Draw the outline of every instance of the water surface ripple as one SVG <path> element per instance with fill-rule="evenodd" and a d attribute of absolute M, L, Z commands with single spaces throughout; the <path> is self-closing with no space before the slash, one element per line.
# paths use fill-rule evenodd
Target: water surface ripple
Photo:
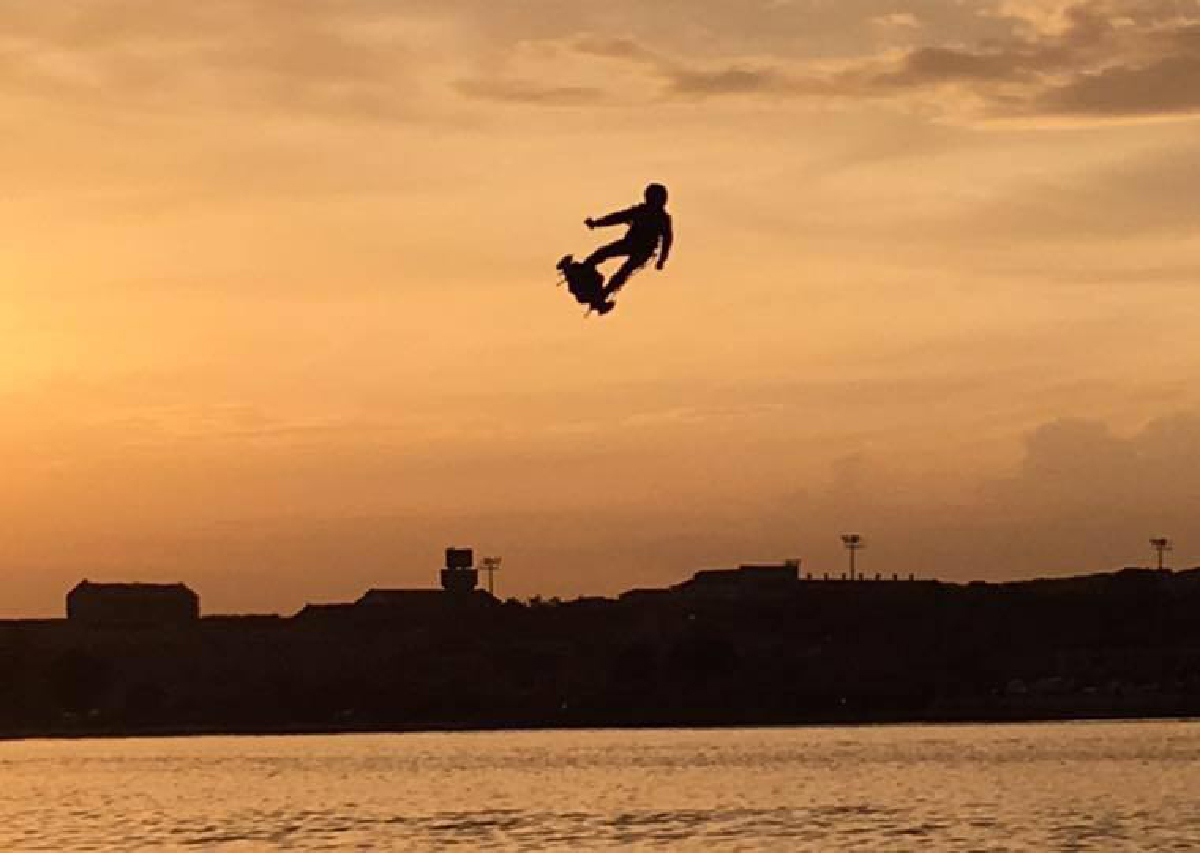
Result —
<path fill-rule="evenodd" d="M 1193 791 L 1200 790 L 1200 724 L 1187 721 L 986 726 L 533 732 L 0 742 L 0 850 L 402 850 L 445 849 L 520 851 L 607 849 L 704 851 L 769 850 L 1005 851 L 1200 850 L 1200 814 Z"/>

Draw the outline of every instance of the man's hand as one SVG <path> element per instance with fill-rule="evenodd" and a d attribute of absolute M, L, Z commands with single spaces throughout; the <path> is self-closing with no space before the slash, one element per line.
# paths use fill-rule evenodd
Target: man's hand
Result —
<path fill-rule="evenodd" d="M 585 225 L 590 229 L 596 229 L 596 222 L 593 218 L 589 217 L 585 221 Z"/>

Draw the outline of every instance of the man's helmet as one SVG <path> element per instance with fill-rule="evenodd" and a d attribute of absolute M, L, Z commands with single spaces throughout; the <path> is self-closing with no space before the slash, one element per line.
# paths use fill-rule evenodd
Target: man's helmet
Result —
<path fill-rule="evenodd" d="M 667 188 L 663 185 L 659 183 L 651 183 L 645 188 L 644 195 L 646 202 L 658 206 L 665 206 L 668 196 Z"/>

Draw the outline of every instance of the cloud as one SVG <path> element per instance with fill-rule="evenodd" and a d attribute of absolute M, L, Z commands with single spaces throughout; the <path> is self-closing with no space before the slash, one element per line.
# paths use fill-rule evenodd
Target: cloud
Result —
<path fill-rule="evenodd" d="M 871 19 L 871 23 L 881 27 L 894 28 L 920 28 L 922 24 L 921 20 L 914 14 L 910 12 L 893 12 L 888 14 L 879 15 Z"/>
<path fill-rule="evenodd" d="M 957 83 L 979 98 L 988 117 L 1064 116 L 1069 117 L 1109 117 L 1189 115 L 1200 110 L 1200 98 L 1193 84 L 1200 66 L 1200 4 L 1193 2 L 1155 2 L 1151 0 L 1080 0 L 1059 6 L 1056 15 L 1031 14 L 1020 6 L 1006 6 L 997 16 L 1010 27 L 1006 37 L 965 45 L 928 45 L 911 50 L 886 67 L 872 71 L 869 62 L 847 72 L 843 79 L 858 78 L 863 93 L 878 95 L 883 90 L 918 93 Z"/>
<path fill-rule="evenodd" d="M 561 11 L 559 6 L 539 2 L 511 12 L 471 2 L 463 5 L 311 2 L 301 6 L 233 0 L 166 5 L 145 0 L 36 4 L 0 0 L 6 26 L 0 37 L 0 96 L 47 99 L 125 110 L 204 108 L 391 120 L 413 117 L 421 97 L 449 89 L 472 101 L 549 106 L 757 97 L 819 102 L 841 99 L 931 108 L 953 117 L 1022 118 L 1053 116 L 1079 120 L 1192 115 L 1200 111 L 1200 95 L 1192 83 L 1200 70 L 1200 4 L 1195 0 L 1003 0 L 967 10 L 947 0 L 914 10 L 875 0 L 838 4 L 839 9 L 802 9 L 799 4 L 761 3 L 752 15 L 741 4 L 709 1 L 686 27 L 677 19 L 693 7 L 675 3 Z M 877 50 L 881 31 L 902 32 L 912 47 Z M 530 45 L 548 46 L 539 61 L 531 61 Z M 624 63 L 629 78 L 613 70 Z M 857 44 L 846 37 L 856 26 Z M 463 60 L 475 70 L 462 74 Z"/>
<path fill-rule="evenodd" d="M 1113 523 L 1136 539 L 1155 533 L 1150 520 L 1160 519 L 1175 530 L 1186 530 L 1200 505 L 1200 472 L 1192 462 L 1200 452 L 1200 416 L 1189 411 L 1156 418 L 1128 437 L 1116 434 L 1102 421 L 1068 417 L 1043 424 L 1026 436 L 1024 458 L 1015 475 L 988 483 L 982 491 L 979 517 L 1018 520 L 1042 537 L 1052 536 L 1054 530 L 1094 529 Z"/>
<path fill-rule="evenodd" d="M 1025 433 L 1020 457 L 1008 474 L 974 477 L 957 495 L 930 472 L 910 471 L 871 452 L 834 459 L 828 482 L 786 496 L 787 514 L 774 513 L 764 529 L 774 531 L 796 526 L 818 534 L 802 542 L 805 565 L 814 572 L 839 571 L 842 559 L 835 534 L 849 528 L 863 533 L 870 544 L 866 571 L 909 573 L 952 580 L 983 578 L 995 580 L 1104 571 L 1148 560 L 1148 537 L 1162 535 L 1178 537 L 1177 566 L 1190 567 L 1200 553 L 1200 543 L 1185 539 L 1200 508 L 1200 472 L 1193 463 L 1200 450 L 1200 414 L 1181 412 L 1158 417 L 1124 435 L 1099 418 L 1064 417 L 1044 422 Z"/>
<path fill-rule="evenodd" d="M 569 41 L 570 50 L 593 59 L 626 64 L 640 70 L 648 83 L 642 89 L 651 99 L 686 100 L 756 96 L 769 98 L 865 100 L 931 107 L 953 116 L 970 104 L 970 118 L 1007 118 L 1060 117 L 1080 120 L 1152 116 L 1187 116 L 1200 112 L 1200 89 L 1193 85 L 1200 71 L 1200 4 L 1193 0 L 1077 0 L 1055 5 L 1009 2 L 985 10 L 997 33 L 962 42 L 944 28 L 923 31 L 928 43 L 911 48 L 830 58 L 791 58 L 780 53 L 702 58 L 694 51 L 660 49 L 636 38 L 587 35 Z M 919 22 L 908 12 L 894 12 L 866 19 L 870 23 L 913 29 Z M 626 87 L 612 92 L 614 99 L 635 102 L 640 94 Z"/>
<path fill-rule="evenodd" d="M 573 47 L 577 52 L 605 58 L 629 60 L 657 65 L 665 61 L 661 55 L 631 38 L 603 37 L 592 35 L 586 35 L 574 40 Z"/>
<path fill-rule="evenodd" d="M 454 87 L 461 93 L 469 97 L 506 103 L 548 106 L 573 106 L 595 104 L 605 100 L 605 93 L 599 88 L 587 86 L 555 86 L 525 80 L 476 78 L 457 81 Z"/>
<path fill-rule="evenodd" d="M 776 69 L 768 67 L 755 67 L 744 65 L 733 65 L 711 70 L 680 66 L 670 70 L 668 92 L 685 97 L 748 94 L 770 92 L 779 93 L 794 89 L 798 84 Z"/>
<path fill-rule="evenodd" d="M 1068 83 L 1046 89 L 1035 100 L 1031 111 L 1038 113 L 1083 116 L 1155 116 L 1200 113 L 1200 86 L 1195 85 L 1200 78 L 1200 49 L 1193 55 L 1170 56 L 1143 66 L 1117 66 L 1079 75 Z"/>
<path fill-rule="evenodd" d="M 414 22 L 366 4 L 356 16 L 324 1 L 298 6 L 214 0 L 210 3 L 167 5 L 141 0 L 107 0 L 98 3 L 26 4 L 3 3 L 6 27 L 0 38 L 0 96 L 46 100 L 121 111 L 217 109 L 398 118 L 408 114 L 416 87 L 411 39 L 404 39 L 404 27 Z"/>
<path fill-rule="evenodd" d="M 806 79 L 797 77 L 776 63 L 760 59 L 749 59 L 732 63 L 710 65 L 691 62 L 660 52 L 629 38 L 614 38 L 583 36 L 569 44 L 572 51 L 586 56 L 625 62 L 641 67 L 654 79 L 659 88 L 658 97 L 701 98 L 709 96 L 771 94 L 817 94 L 826 89 L 828 85 L 815 77 Z"/>
<path fill-rule="evenodd" d="M 891 70 L 872 75 L 867 82 L 867 90 L 878 87 L 917 88 L 955 82 L 982 83 L 1009 81 L 1022 78 L 1026 74 L 1010 56 L 1001 51 L 980 52 L 940 47 L 925 47 L 911 51 Z"/>

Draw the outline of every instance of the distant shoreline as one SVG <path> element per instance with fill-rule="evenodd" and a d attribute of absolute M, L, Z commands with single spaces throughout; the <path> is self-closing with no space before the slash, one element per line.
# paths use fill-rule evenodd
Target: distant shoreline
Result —
<path fill-rule="evenodd" d="M 498 726 L 454 725 L 411 727 L 347 728 L 310 726 L 224 729 L 204 727 L 189 728 L 173 727 L 121 730 L 104 729 L 78 730 L 61 729 L 23 732 L 0 732 L 0 743 L 40 740 L 105 740 L 214 737 L 300 737 L 345 735 L 491 733 L 552 731 L 652 731 L 675 730 L 711 731 L 757 729 L 856 728 L 967 726 L 1018 726 L 1044 724 L 1167 722 L 1200 723 L 1200 714 L 1153 714 L 1100 716 L 1049 716 L 973 718 L 848 720 L 820 720 L 789 722 L 695 723 L 639 725 L 635 724 L 521 725 Z"/>
<path fill-rule="evenodd" d="M 800 580 L 796 564 L 704 571 L 672 589 L 634 592 L 615 600 L 499 602 L 486 594 L 373 589 L 358 602 L 321 607 L 294 618 L 182 619 L 157 625 L 91 621 L 98 613 L 52 623 L 0 623 L 0 739 L 555 729 L 1044 722 L 1095 719 L 1190 718 L 1200 712 L 1200 572 L 1133 571 L 1006 585 L 948 585 L 935 582 L 827 582 Z"/>

